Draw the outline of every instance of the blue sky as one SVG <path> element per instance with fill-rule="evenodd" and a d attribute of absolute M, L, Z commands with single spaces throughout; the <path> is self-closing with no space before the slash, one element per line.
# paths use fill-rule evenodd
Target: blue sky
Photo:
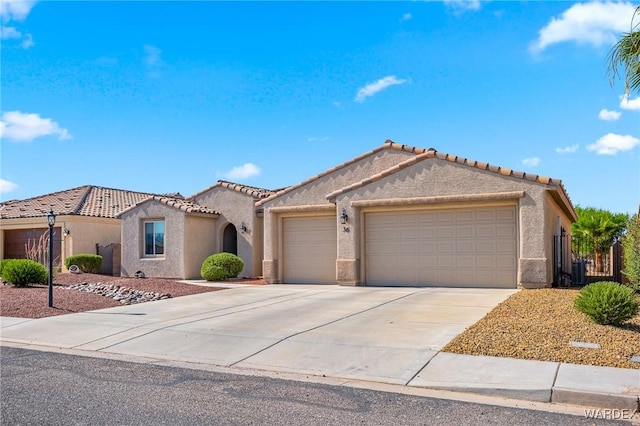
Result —
<path fill-rule="evenodd" d="M 635 4 L 627 2 L 450 1 L 446 2 L 98 2 L 19 2 L 2 0 L 0 200 L 21 199 L 88 184 L 155 193 L 179 192 L 189 196 L 223 179 L 266 188 L 289 186 L 381 145 L 387 139 L 562 180 L 574 204 L 604 208 L 616 212 L 637 212 L 640 195 L 640 93 L 624 98 L 622 81 L 608 82 L 606 57 L 613 43 L 630 27 Z"/>

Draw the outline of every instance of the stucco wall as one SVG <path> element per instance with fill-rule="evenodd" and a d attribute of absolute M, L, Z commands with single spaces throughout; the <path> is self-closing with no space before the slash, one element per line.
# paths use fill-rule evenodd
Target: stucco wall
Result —
<path fill-rule="evenodd" d="M 545 200 L 545 236 L 546 250 L 549 254 L 548 259 L 548 274 L 547 279 L 549 283 L 553 282 L 554 266 L 555 259 L 553 257 L 553 246 L 554 236 L 559 235 L 558 224 L 566 231 L 566 235 L 571 235 L 571 220 L 567 214 L 560 208 L 555 200 L 547 193 Z M 562 260 L 564 271 L 570 273 L 572 268 L 571 259 L 571 247 L 566 247 L 566 251 Z"/>
<path fill-rule="evenodd" d="M 186 278 L 183 238 L 185 234 L 185 213 L 181 211 L 155 201 L 147 201 L 138 207 L 125 213 L 121 216 L 122 222 L 122 266 L 121 275 L 126 276 L 134 276 L 135 272 L 139 270 L 144 272 L 147 276 L 171 278 Z M 143 224 L 144 220 L 165 220 L 165 255 L 156 257 L 145 257 L 143 249 L 144 238 L 143 233 Z"/>
<path fill-rule="evenodd" d="M 64 269 L 64 259 L 74 254 L 87 253 L 96 254 L 96 244 L 105 245 L 121 242 L 121 221 L 117 219 L 59 215 L 56 219 L 55 228 L 61 230 L 68 229 L 69 233 L 66 237 L 62 234 L 54 238 L 61 238 L 61 262 Z M 38 218 L 10 219 L 2 220 L 1 230 L 35 229 L 47 229 L 46 217 Z M 0 258 L 3 258 L 4 240 L 4 232 L 0 232 Z"/>
<path fill-rule="evenodd" d="M 530 287 L 540 287 L 548 285 L 548 262 L 552 255 L 545 236 L 545 219 L 546 185 L 506 176 L 439 159 L 434 158 L 425 160 L 368 185 L 339 196 L 336 200 L 338 213 L 344 208 L 350 218 L 350 232 L 338 232 L 339 244 L 338 258 L 344 263 L 349 260 L 357 263 L 360 259 L 359 247 L 361 223 L 360 210 L 352 205 L 353 201 L 395 199 L 476 194 L 487 194 L 524 191 L 524 196 L 515 198 L 511 202 L 516 204 L 518 209 L 519 243 L 519 285 Z M 462 198 L 454 202 L 461 204 L 477 203 L 477 201 L 466 201 Z M 492 203 L 489 199 L 483 203 Z"/>
<path fill-rule="evenodd" d="M 327 208 L 333 208 L 333 204 L 326 199 L 326 195 L 333 191 L 369 177 L 373 174 L 383 171 L 415 155 L 413 153 L 391 149 L 385 149 L 317 179 L 287 193 L 275 199 L 263 203 L 264 211 L 264 252 L 263 273 L 268 282 L 279 282 L 280 278 L 277 273 L 278 269 L 277 265 L 279 236 L 277 224 L 277 216 L 269 209 L 283 207 L 307 207 L 318 206 L 320 211 Z"/>
<path fill-rule="evenodd" d="M 117 244 L 121 242 L 121 221 L 117 219 L 107 219 L 93 220 L 90 218 L 81 218 L 77 220 L 68 220 L 64 222 L 64 228 L 69 229 L 69 235 L 64 238 L 67 251 L 66 256 L 73 254 L 84 253 L 96 254 L 96 244 L 104 246 L 111 244 Z"/>
<path fill-rule="evenodd" d="M 186 217 L 184 243 L 184 257 L 185 261 L 184 272 L 184 278 L 189 279 L 201 279 L 200 271 L 203 261 L 210 255 L 215 252 L 215 248 L 217 240 L 215 236 L 217 224 L 217 219 L 212 217 L 205 217 L 188 215 Z"/>
<path fill-rule="evenodd" d="M 211 208 L 220 213 L 214 232 L 216 244 L 210 254 L 223 251 L 223 235 L 225 227 L 230 223 L 234 225 L 237 231 L 237 255 L 243 259 L 244 267 L 239 276 L 255 277 L 261 275 L 261 235 L 262 219 L 257 217 L 255 211 L 255 200 L 251 195 L 220 186 L 197 196 L 194 200 L 197 204 Z M 240 226 L 244 223 L 247 228 L 246 232 L 242 231 Z"/>

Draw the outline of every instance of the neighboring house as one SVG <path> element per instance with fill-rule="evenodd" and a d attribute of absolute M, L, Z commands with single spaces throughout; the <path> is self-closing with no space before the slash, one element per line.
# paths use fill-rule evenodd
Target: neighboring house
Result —
<path fill-rule="evenodd" d="M 48 226 L 46 216 L 51 209 L 57 215 L 54 229 L 54 259 L 61 263 L 70 255 L 82 253 L 96 253 L 96 245 L 105 247 L 111 245 L 118 247 L 121 242 L 121 221 L 115 217 L 124 210 L 151 196 L 150 194 L 89 185 L 79 187 L 23 200 L 14 200 L 5 202 L 0 205 L 0 258 L 26 258 L 26 245 L 37 244 L 42 235 L 48 233 Z M 120 262 L 116 259 L 114 268 L 107 272 L 119 274 Z"/>
<path fill-rule="evenodd" d="M 268 283 L 337 283 L 343 285 L 426 286 L 533 288 L 549 286 L 553 280 L 554 262 L 563 262 L 565 270 L 570 270 L 570 258 L 554 259 L 553 238 L 578 218 L 560 180 L 515 171 L 427 149 L 416 148 L 387 141 L 383 146 L 257 202 L 256 207 L 264 210 L 264 276 Z"/>
<path fill-rule="evenodd" d="M 121 214 L 123 228 L 122 275 L 133 276 L 140 270 L 147 276 L 193 279 L 201 278 L 200 271 L 202 263 L 210 255 L 222 251 L 236 254 L 244 260 L 244 267 L 239 276 L 257 277 L 261 275 L 262 259 L 262 216 L 255 208 L 255 202 L 271 195 L 274 191 L 219 180 L 216 184 L 184 200 L 155 196 L 142 201 Z M 160 246 L 156 241 L 163 241 Z"/>

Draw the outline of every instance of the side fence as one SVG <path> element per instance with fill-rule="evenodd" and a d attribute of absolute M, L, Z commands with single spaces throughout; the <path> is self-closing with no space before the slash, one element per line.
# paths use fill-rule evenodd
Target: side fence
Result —
<path fill-rule="evenodd" d="M 578 237 L 570 235 L 554 236 L 554 257 L 555 261 L 554 286 L 566 286 L 571 285 L 582 286 L 597 281 L 607 281 L 624 282 L 625 278 L 621 271 L 624 269 L 622 244 L 620 240 L 615 241 L 613 245 L 598 251 L 592 239 L 585 237 Z"/>

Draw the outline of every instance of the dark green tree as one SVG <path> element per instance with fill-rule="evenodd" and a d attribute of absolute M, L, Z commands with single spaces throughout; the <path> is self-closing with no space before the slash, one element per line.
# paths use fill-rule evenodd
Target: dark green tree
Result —
<path fill-rule="evenodd" d="M 576 211 L 578 215 L 578 221 L 572 224 L 572 235 L 586 239 L 590 244 L 593 249 L 594 258 L 597 272 L 603 272 L 604 268 L 602 260 L 602 254 L 612 246 L 614 242 L 624 234 L 629 218 L 628 214 L 620 213 L 613 213 L 606 210 L 590 207 L 584 208 L 576 205 Z"/>
<path fill-rule="evenodd" d="M 610 51 L 608 59 L 608 72 L 611 83 L 622 74 L 624 74 L 625 91 L 628 96 L 631 91 L 640 91 L 640 6 L 638 6 L 631 18 L 630 25 L 630 31 L 623 34 L 621 38 Z"/>

